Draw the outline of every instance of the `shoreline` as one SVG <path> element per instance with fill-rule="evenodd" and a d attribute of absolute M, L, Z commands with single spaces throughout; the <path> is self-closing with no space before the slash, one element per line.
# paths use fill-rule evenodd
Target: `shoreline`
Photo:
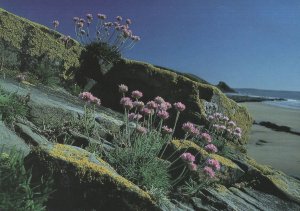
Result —
<path fill-rule="evenodd" d="M 260 102 L 248 102 L 246 103 L 239 103 L 246 107 L 253 118 L 256 124 L 253 125 L 251 130 L 250 137 L 247 147 L 248 154 L 260 163 L 272 166 L 274 168 L 282 171 L 291 176 L 300 178 L 300 155 L 299 151 L 300 147 L 300 110 L 284 108 L 271 105 Z M 286 129 L 290 129 L 290 131 L 279 130 L 281 128 Z"/>

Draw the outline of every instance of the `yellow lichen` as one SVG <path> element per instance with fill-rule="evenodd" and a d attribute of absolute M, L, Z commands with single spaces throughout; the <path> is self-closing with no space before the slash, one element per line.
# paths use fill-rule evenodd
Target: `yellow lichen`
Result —
<path fill-rule="evenodd" d="M 90 161 L 89 162 L 89 158 L 90 154 L 84 150 L 80 151 L 70 146 L 61 144 L 55 144 L 51 150 L 49 151 L 49 155 L 54 158 L 63 160 L 77 167 L 78 169 L 78 173 L 82 175 L 91 174 L 91 172 L 97 176 L 89 179 L 93 180 L 97 180 L 97 179 L 101 180 L 101 178 L 108 177 L 118 186 L 131 190 L 137 193 L 142 197 L 152 201 L 150 195 L 139 188 L 131 182 L 119 175 L 105 161 L 98 159 L 99 162 L 104 165 L 99 165 Z"/>

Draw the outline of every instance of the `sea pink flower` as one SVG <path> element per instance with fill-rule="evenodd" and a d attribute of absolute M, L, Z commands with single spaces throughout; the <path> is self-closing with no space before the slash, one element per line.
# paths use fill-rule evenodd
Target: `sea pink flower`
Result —
<path fill-rule="evenodd" d="M 119 86 L 119 91 L 120 93 L 124 93 L 128 92 L 128 87 L 126 85 L 122 84 L 120 85 Z"/>
<path fill-rule="evenodd" d="M 206 161 L 207 165 L 208 165 L 212 167 L 216 170 L 219 171 L 220 169 L 220 164 L 218 160 L 213 159 L 209 159 Z"/>
<path fill-rule="evenodd" d="M 195 127 L 193 123 L 189 122 L 187 122 L 183 124 L 182 129 L 187 133 L 191 133 Z"/>
<path fill-rule="evenodd" d="M 228 124 L 228 126 L 235 127 L 236 125 L 237 124 L 233 121 L 229 121 Z"/>
<path fill-rule="evenodd" d="M 157 103 L 156 103 L 153 101 L 149 101 L 148 103 L 147 101 L 146 107 L 149 109 L 156 109 L 158 107 Z"/>
<path fill-rule="evenodd" d="M 211 121 L 214 120 L 214 116 L 210 115 L 209 115 L 207 119 L 209 120 L 207 121 Z"/>
<path fill-rule="evenodd" d="M 80 22 L 77 22 L 77 27 L 81 29 L 82 27 L 83 29 L 84 23 Z"/>
<path fill-rule="evenodd" d="M 167 102 L 165 102 L 165 103 L 167 110 L 172 108 L 172 107 L 171 103 Z"/>
<path fill-rule="evenodd" d="M 166 134 L 170 134 L 174 131 L 172 129 L 167 126 L 163 126 L 162 129 L 162 133 Z"/>
<path fill-rule="evenodd" d="M 162 97 L 158 96 L 156 98 L 155 96 L 154 102 L 158 104 L 161 104 L 165 102 L 165 101 Z"/>
<path fill-rule="evenodd" d="M 203 170 L 205 174 L 209 176 L 211 178 L 215 177 L 215 173 L 211 167 L 207 166 L 205 166 Z"/>
<path fill-rule="evenodd" d="M 241 139 L 242 136 L 241 133 L 238 133 L 234 132 L 233 134 L 236 138 Z"/>
<path fill-rule="evenodd" d="M 185 110 L 186 108 L 186 107 L 183 103 L 179 102 L 175 102 L 177 103 L 174 103 L 174 106 L 176 110 L 181 112 Z"/>
<path fill-rule="evenodd" d="M 136 129 L 138 133 L 145 134 L 147 133 L 147 129 L 144 127 L 140 126 L 139 125 Z"/>
<path fill-rule="evenodd" d="M 159 112 L 158 110 L 157 116 L 164 120 L 165 120 L 169 118 L 169 113 L 167 111 L 161 110 Z"/>
<path fill-rule="evenodd" d="M 209 144 L 205 146 L 205 150 L 212 153 L 216 153 L 218 151 L 217 147 L 213 144 Z"/>
<path fill-rule="evenodd" d="M 140 110 L 140 109 L 144 108 L 144 103 L 141 101 L 134 101 L 133 104 L 134 107 Z"/>
<path fill-rule="evenodd" d="M 169 109 L 171 104 L 167 102 L 162 102 L 164 103 L 158 104 L 158 109 L 161 110 L 165 111 Z"/>
<path fill-rule="evenodd" d="M 58 20 L 54 20 L 53 23 L 54 28 L 56 29 L 59 25 L 59 21 Z"/>
<path fill-rule="evenodd" d="M 116 19 L 119 23 L 120 22 L 122 21 L 122 17 L 121 16 L 117 16 Z"/>
<path fill-rule="evenodd" d="M 200 133 L 199 129 L 198 129 L 194 127 L 191 131 L 191 133 L 190 131 L 191 136 L 195 137 L 199 135 Z"/>
<path fill-rule="evenodd" d="M 227 116 L 223 116 L 222 119 L 222 120 L 226 122 L 230 120 L 229 119 Z"/>
<path fill-rule="evenodd" d="M 190 153 L 184 153 L 179 157 L 184 161 L 189 163 L 193 163 L 195 160 L 195 156 Z"/>
<path fill-rule="evenodd" d="M 73 17 L 73 21 L 76 22 L 80 21 L 79 20 L 79 17 Z"/>
<path fill-rule="evenodd" d="M 202 139 L 209 143 L 213 140 L 212 139 L 211 136 L 207 133 L 202 133 L 201 136 Z"/>
<path fill-rule="evenodd" d="M 128 114 L 128 118 L 130 121 L 134 121 L 137 120 L 137 121 L 141 119 L 142 117 L 142 115 L 133 113 L 129 113 L 131 114 Z"/>
<path fill-rule="evenodd" d="M 193 163 L 188 163 L 188 167 L 190 171 L 196 171 L 197 169 L 197 165 L 196 164 L 192 162 Z"/>
<path fill-rule="evenodd" d="M 235 127 L 235 132 L 238 133 L 242 133 L 242 132 L 241 128 L 237 127 L 236 129 Z"/>
<path fill-rule="evenodd" d="M 132 97 L 136 99 L 138 99 L 142 97 L 143 95 L 143 93 L 137 90 L 136 90 L 132 92 Z"/>
<path fill-rule="evenodd" d="M 99 14 L 101 13 L 97 14 L 97 17 L 102 20 L 105 20 L 107 18 L 105 14 Z"/>
<path fill-rule="evenodd" d="M 220 125 L 219 128 L 221 130 L 226 130 L 226 126 L 224 125 Z"/>
<path fill-rule="evenodd" d="M 216 119 L 220 119 L 222 116 L 222 114 L 220 113 L 215 113 L 213 114 Z"/>
<path fill-rule="evenodd" d="M 92 14 L 88 13 L 87 15 L 86 13 L 86 18 L 91 21 L 93 18 Z"/>
<path fill-rule="evenodd" d="M 82 17 L 81 19 L 80 17 L 79 22 L 85 23 L 86 22 Z"/>
<path fill-rule="evenodd" d="M 122 99 L 121 97 L 120 104 L 122 105 L 127 109 L 129 110 L 133 108 L 133 105 L 132 100 L 128 97 L 123 97 Z"/>
<path fill-rule="evenodd" d="M 99 106 L 101 105 L 101 100 L 98 98 L 94 96 L 89 92 L 83 92 L 79 94 L 79 98 L 89 103 L 93 103 Z"/>
<path fill-rule="evenodd" d="M 149 116 L 152 112 L 153 114 L 153 110 L 145 107 L 146 108 L 142 108 L 140 112 L 146 116 Z"/>
<path fill-rule="evenodd" d="M 129 25 L 132 23 L 131 19 L 126 19 L 126 24 Z"/>

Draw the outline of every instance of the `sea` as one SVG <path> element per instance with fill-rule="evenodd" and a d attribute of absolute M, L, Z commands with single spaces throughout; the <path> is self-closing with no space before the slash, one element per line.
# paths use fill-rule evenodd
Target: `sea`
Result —
<path fill-rule="evenodd" d="M 234 89 L 238 92 L 238 94 L 258 97 L 275 98 L 281 98 L 285 100 L 265 101 L 263 103 L 279 107 L 287 108 L 292 109 L 299 109 L 300 111 L 300 92 L 298 91 L 286 91 L 266 90 L 256 89 L 240 88 L 236 88 L 238 89 Z"/>

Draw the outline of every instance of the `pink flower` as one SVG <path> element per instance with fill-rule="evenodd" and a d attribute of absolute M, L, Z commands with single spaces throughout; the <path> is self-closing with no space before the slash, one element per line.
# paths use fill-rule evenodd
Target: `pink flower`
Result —
<path fill-rule="evenodd" d="M 120 22 L 122 21 L 122 17 L 121 16 L 117 16 L 116 19 L 119 23 Z"/>
<path fill-rule="evenodd" d="M 210 115 L 209 115 L 207 119 L 209 120 L 207 121 L 211 121 L 214 120 L 214 116 Z"/>
<path fill-rule="evenodd" d="M 164 102 L 160 104 L 158 104 L 158 109 L 161 110 L 167 111 L 170 107 L 172 105 L 168 102 Z"/>
<path fill-rule="evenodd" d="M 215 177 L 215 173 L 211 167 L 207 166 L 205 166 L 203 170 L 205 174 L 209 176 L 211 178 Z"/>
<path fill-rule="evenodd" d="M 156 109 L 158 107 L 157 103 L 156 103 L 153 101 L 149 101 L 148 103 L 147 101 L 146 107 L 149 109 Z"/>
<path fill-rule="evenodd" d="M 148 108 L 142 108 L 140 112 L 146 116 L 149 116 L 152 112 L 153 114 L 153 110 Z"/>
<path fill-rule="evenodd" d="M 157 116 L 164 120 L 168 119 L 169 117 L 169 113 L 167 111 L 161 110 L 162 111 L 158 111 Z"/>
<path fill-rule="evenodd" d="M 87 19 L 91 21 L 93 18 L 92 14 L 86 14 Z"/>
<path fill-rule="evenodd" d="M 220 164 L 218 160 L 213 159 L 209 159 L 206 161 L 207 165 L 208 165 L 212 167 L 216 170 L 219 171 L 220 169 Z"/>
<path fill-rule="evenodd" d="M 132 92 L 132 97 L 136 99 L 138 99 L 142 97 L 143 95 L 143 93 L 137 90 L 136 90 Z"/>
<path fill-rule="evenodd" d="M 216 119 L 220 119 L 222 116 L 222 114 L 220 113 L 214 113 L 213 115 Z"/>
<path fill-rule="evenodd" d="M 53 23 L 54 28 L 56 29 L 59 25 L 59 21 L 58 20 L 54 20 Z"/>
<path fill-rule="evenodd" d="M 201 136 L 202 139 L 209 143 L 212 141 L 211 136 L 207 133 L 202 133 Z"/>
<path fill-rule="evenodd" d="M 183 130 L 187 133 L 191 133 L 195 127 L 193 123 L 189 122 L 185 123 L 184 123 L 182 127 Z"/>
<path fill-rule="evenodd" d="M 224 125 L 220 125 L 219 129 L 222 130 L 226 130 L 226 126 Z"/>
<path fill-rule="evenodd" d="M 235 127 L 236 125 L 237 124 L 233 121 L 229 121 L 228 124 L 228 126 Z"/>
<path fill-rule="evenodd" d="M 216 153 L 218 151 L 216 146 L 212 144 L 209 144 L 205 146 L 205 150 L 212 153 Z"/>
<path fill-rule="evenodd" d="M 241 139 L 241 135 L 242 137 L 241 133 L 238 133 L 234 132 L 233 134 L 236 138 Z"/>
<path fill-rule="evenodd" d="M 144 127 L 140 126 L 139 125 L 136 129 L 137 132 L 142 134 L 146 134 L 147 133 L 147 129 Z"/>
<path fill-rule="evenodd" d="M 132 23 L 131 19 L 126 19 L 126 24 L 129 25 Z"/>
<path fill-rule="evenodd" d="M 84 24 L 85 23 L 79 22 L 77 22 L 77 27 L 79 28 L 83 28 Z"/>
<path fill-rule="evenodd" d="M 134 107 L 140 110 L 141 109 L 144 107 L 144 103 L 141 101 L 134 101 L 133 104 Z"/>
<path fill-rule="evenodd" d="M 73 17 L 73 21 L 76 22 L 80 21 L 79 20 L 79 17 Z"/>
<path fill-rule="evenodd" d="M 154 102 L 158 104 L 161 104 L 165 102 L 165 101 L 162 97 L 158 96 L 156 98 L 155 96 Z"/>
<path fill-rule="evenodd" d="M 131 114 L 128 114 L 128 119 L 131 121 L 137 120 L 137 121 L 141 119 L 142 117 L 142 115 L 133 113 L 129 113 Z"/>
<path fill-rule="evenodd" d="M 128 97 L 123 97 L 122 99 L 121 97 L 120 104 L 124 107 L 129 110 L 133 108 L 133 104 L 130 98 Z"/>
<path fill-rule="evenodd" d="M 199 135 L 200 133 L 199 129 L 198 129 L 194 127 L 191 131 L 191 133 L 190 131 L 191 136 L 195 137 Z"/>
<path fill-rule="evenodd" d="M 177 103 L 174 103 L 174 106 L 176 110 L 181 112 L 185 110 L 186 108 L 186 107 L 183 103 L 179 102 L 175 102 Z"/>
<path fill-rule="evenodd" d="M 195 160 L 195 156 L 190 153 L 184 153 L 179 157 L 184 161 L 189 163 L 193 163 Z"/>
<path fill-rule="evenodd" d="M 105 14 L 99 14 L 101 13 L 97 14 L 97 17 L 102 20 L 105 20 L 107 18 Z"/>
<path fill-rule="evenodd" d="M 229 119 L 227 116 L 223 116 L 222 119 L 222 120 L 226 122 L 230 120 Z"/>
<path fill-rule="evenodd" d="M 242 132 L 241 128 L 237 127 L 236 129 L 235 127 L 235 132 L 238 133 L 242 133 Z"/>
<path fill-rule="evenodd" d="M 170 134 L 174 131 L 172 129 L 166 126 L 163 126 L 162 129 L 162 133 L 166 134 Z"/>
<path fill-rule="evenodd" d="M 124 93 L 128 92 L 128 87 L 126 85 L 122 84 L 120 85 L 119 86 L 119 91 L 120 93 Z"/>
<path fill-rule="evenodd" d="M 196 171 L 197 169 L 197 165 L 194 163 L 188 163 L 188 167 L 190 171 Z"/>
<path fill-rule="evenodd" d="M 86 22 L 82 17 L 81 19 L 80 17 L 79 22 L 85 23 Z"/>
<path fill-rule="evenodd" d="M 89 92 L 83 92 L 79 94 L 79 98 L 89 103 L 93 103 L 99 106 L 101 105 L 101 100 L 98 98 L 94 96 Z"/>

